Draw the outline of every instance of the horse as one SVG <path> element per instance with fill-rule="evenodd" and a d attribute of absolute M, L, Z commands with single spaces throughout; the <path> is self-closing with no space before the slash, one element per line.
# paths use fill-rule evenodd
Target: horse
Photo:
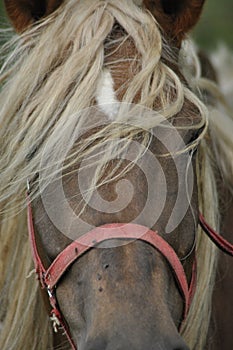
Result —
<path fill-rule="evenodd" d="M 201 65 L 196 52 L 185 47 L 186 35 L 198 23 L 205 0 L 161 1 L 133 0 L 47 0 L 4 0 L 5 7 L 17 35 L 3 47 L 2 54 L 5 59 L 1 69 L 0 117 L 1 167 L 1 225 L 0 268 L 1 272 L 0 349 L 80 349 L 184 350 L 225 349 L 232 348 L 231 328 L 232 304 L 232 259 L 218 252 L 216 245 L 232 255 L 231 235 L 232 221 L 232 175 L 233 169 L 232 116 L 215 81 L 201 75 Z M 216 231 L 226 232 L 223 239 Z"/>

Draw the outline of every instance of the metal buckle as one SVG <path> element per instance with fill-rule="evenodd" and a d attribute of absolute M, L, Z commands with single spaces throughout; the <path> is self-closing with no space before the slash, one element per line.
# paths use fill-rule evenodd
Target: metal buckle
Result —
<path fill-rule="evenodd" d="M 51 315 L 50 319 L 52 323 L 52 326 L 55 333 L 58 333 L 58 328 L 59 326 L 60 328 L 61 324 L 58 318 L 54 312 L 52 312 L 52 317 Z"/>

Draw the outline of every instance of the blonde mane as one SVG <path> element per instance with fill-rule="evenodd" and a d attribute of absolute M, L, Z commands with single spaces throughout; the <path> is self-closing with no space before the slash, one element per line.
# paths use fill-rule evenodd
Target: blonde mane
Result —
<path fill-rule="evenodd" d="M 14 39 L 2 49 L 10 51 L 2 68 L 0 79 L 2 86 L 0 97 L 1 110 L 0 117 L 1 168 L 0 173 L 1 193 L 0 272 L 2 278 L 0 282 L 0 321 L 3 325 L 0 335 L 0 348 L 4 350 L 17 349 L 47 349 L 52 347 L 52 337 L 48 317 L 44 308 L 37 281 L 32 278 L 26 278 L 33 268 L 27 235 L 25 204 L 26 180 L 39 171 L 44 150 L 49 154 L 62 148 L 65 142 L 73 137 L 73 131 L 85 128 L 87 121 L 87 115 L 84 111 L 95 105 L 96 91 L 103 69 L 110 67 L 113 71 L 118 62 L 108 61 L 105 56 L 106 48 L 119 47 L 129 40 L 135 45 L 135 57 L 120 59 L 130 61 L 134 67 L 135 74 L 124 86 L 125 91 L 121 101 L 132 104 L 139 95 L 138 104 L 155 110 L 169 120 L 183 109 L 185 100 L 191 101 L 202 118 L 201 122 L 189 127 L 198 129 L 203 127 L 203 132 L 195 142 L 187 147 L 194 147 L 200 142 L 197 166 L 199 193 L 199 207 L 212 227 L 219 229 L 218 206 L 218 197 L 214 172 L 212 148 L 209 139 L 204 136 L 210 133 L 215 140 L 220 135 L 224 142 L 216 144 L 216 153 L 223 152 L 233 158 L 231 144 L 232 140 L 224 129 L 219 129 L 201 100 L 195 93 L 201 78 L 197 76 L 195 84 L 192 85 L 194 92 L 183 83 L 178 76 L 165 62 L 175 63 L 174 55 L 163 40 L 159 26 L 151 15 L 134 4 L 132 0 L 86 1 L 67 0 L 56 12 L 18 38 Z M 206 339 L 210 315 L 212 294 L 216 267 L 216 249 L 199 230 L 197 251 L 198 275 L 198 286 L 188 318 L 183 326 L 182 334 L 191 349 L 202 349 Z M 87 155 L 95 140 L 101 139 L 101 144 L 116 138 L 98 166 L 102 168 L 113 155 L 118 156 L 120 151 L 120 137 L 127 135 L 128 143 L 142 129 L 149 130 L 157 125 L 160 120 L 153 115 L 145 120 L 138 119 L 121 130 L 116 123 L 108 124 L 92 136 L 87 138 L 73 153 L 67 167 L 78 162 Z M 121 37 L 112 42 L 111 33 L 117 23 L 123 28 Z M 232 181 L 232 167 L 225 167 L 224 176 Z M 144 144 L 148 145 L 148 134 L 144 131 Z M 58 162 L 54 175 L 58 174 L 60 162 Z M 33 193 L 34 198 L 40 194 L 37 189 Z M 59 157 L 59 151 L 54 158 L 54 164 Z M 229 164 L 227 156 L 223 163 Z M 96 183 L 99 177 L 97 166 Z"/>

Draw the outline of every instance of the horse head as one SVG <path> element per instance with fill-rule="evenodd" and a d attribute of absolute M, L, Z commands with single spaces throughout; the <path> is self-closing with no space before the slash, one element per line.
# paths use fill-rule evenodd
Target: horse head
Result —
<path fill-rule="evenodd" d="M 155 349 L 174 350 L 189 349 L 180 334 L 187 316 L 194 291 L 196 262 L 195 251 L 197 226 L 199 218 L 199 205 L 196 162 L 196 149 L 208 126 L 205 107 L 192 91 L 182 73 L 178 61 L 181 44 L 187 33 L 197 23 L 204 0 L 176 1 L 122 1 L 117 4 L 112 1 L 15 1 L 5 0 L 6 9 L 14 26 L 29 47 L 28 57 L 37 57 L 34 47 L 41 47 L 41 65 L 36 73 L 31 65 L 31 72 L 37 76 L 29 99 L 18 103 L 25 107 L 23 117 L 35 129 L 40 117 L 44 127 L 42 134 L 37 135 L 33 145 L 28 144 L 27 164 L 39 159 L 28 189 L 29 223 L 34 254 L 44 291 L 48 290 L 50 301 L 56 312 L 52 316 L 55 325 L 61 323 L 66 330 L 72 346 L 80 350 L 115 349 Z M 47 97 L 48 107 L 43 109 L 38 92 Z M 51 51 L 57 33 L 57 51 Z M 43 59 L 47 61 L 43 71 Z"/>

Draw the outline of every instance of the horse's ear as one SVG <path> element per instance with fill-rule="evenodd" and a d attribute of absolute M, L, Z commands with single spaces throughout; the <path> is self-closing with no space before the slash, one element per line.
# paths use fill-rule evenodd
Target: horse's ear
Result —
<path fill-rule="evenodd" d="M 196 24 L 200 16 L 205 0 L 144 0 L 144 4 L 151 12 L 155 17 L 168 36 L 170 38 L 174 40 L 179 44 L 184 37 L 187 32 L 191 30 L 194 25 Z"/>
<path fill-rule="evenodd" d="M 6 11 L 14 27 L 17 32 L 21 32 L 25 30 L 29 26 L 38 20 L 47 15 L 51 13 L 59 7 L 63 0 L 4 0 Z"/>

